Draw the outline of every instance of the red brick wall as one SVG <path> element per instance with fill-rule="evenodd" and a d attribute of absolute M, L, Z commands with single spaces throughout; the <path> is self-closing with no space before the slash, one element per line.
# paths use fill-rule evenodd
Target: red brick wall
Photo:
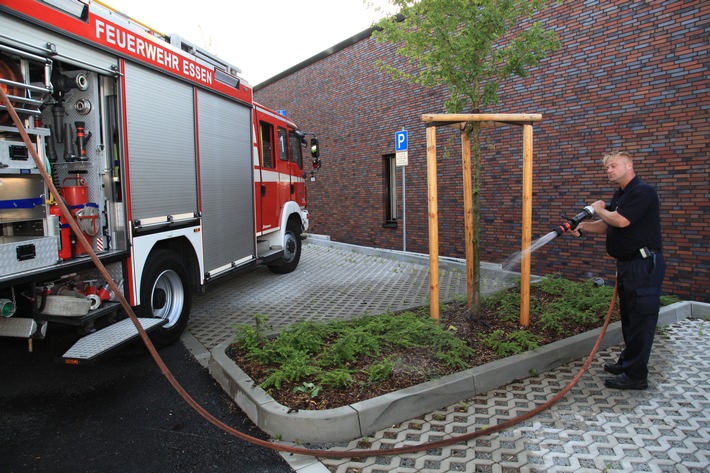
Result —
<path fill-rule="evenodd" d="M 708 33 L 710 2 L 696 1 L 566 1 L 551 8 L 542 20 L 557 30 L 563 45 L 525 79 L 512 79 L 501 89 L 501 104 L 493 112 L 543 114 L 543 121 L 534 126 L 533 239 L 543 235 L 562 221 L 559 213 L 574 214 L 585 205 L 599 199 L 609 200 L 614 190 L 602 172 L 600 158 L 608 150 L 622 148 L 634 155 L 637 174 L 657 188 L 660 197 L 667 271 L 665 292 L 689 300 L 710 301 L 710 186 L 709 182 L 710 84 Z M 423 113 L 442 113 L 446 92 L 443 88 L 429 90 L 391 79 L 374 69 L 375 59 L 394 57 L 394 49 L 367 38 L 332 54 L 256 91 L 257 101 L 286 111 L 304 130 L 317 132 L 321 141 L 323 167 L 308 188 L 311 232 L 330 235 L 333 240 L 361 245 L 402 249 L 402 227 L 385 229 L 383 155 L 394 152 L 394 133 L 404 127 L 409 131 L 409 164 L 406 170 L 407 251 L 428 253 L 428 232 L 425 128 L 420 120 Z M 486 131 L 483 168 L 481 240 L 483 261 L 498 263 L 520 249 L 522 204 L 522 129 L 515 126 Z M 461 158 L 458 132 L 449 128 L 437 129 L 440 255 L 464 257 Z M 599 276 L 613 282 L 614 262 L 605 254 L 603 237 L 588 236 L 578 240 L 559 238 L 532 255 L 534 274 L 558 273 L 570 279 Z M 396 182 L 401 194 L 401 169 Z"/>

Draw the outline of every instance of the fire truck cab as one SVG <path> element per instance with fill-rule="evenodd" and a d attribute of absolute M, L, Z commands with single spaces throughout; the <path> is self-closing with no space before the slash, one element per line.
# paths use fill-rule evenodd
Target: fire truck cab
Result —
<path fill-rule="evenodd" d="M 276 273 L 290 273 L 300 261 L 302 233 L 309 229 L 305 180 L 321 166 L 316 135 L 302 131 L 283 114 L 253 102 L 251 86 L 238 74 L 242 71 L 177 35 L 163 35 L 97 1 L 1 0 L 0 5 L 0 86 L 10 102 L 0 107 L 0 336 L 44 338 L 51 323 L 74 325 L 85 336 L 63 356 L 69 363 L 88 361 L 137 335 L 137 330 L 125 315 L 88 255 L 94 251 L 140 317 L 154 342 L 167 345 L 179 337 L 188 323 L 192 293 L 220 277 L 264 264 Z M 84 248 L 67 223 L 74 218 L 91 245 Z M 303 147 L 310 147 L 312 169 L 305 169 Z M 61 198 L 72 214 L 65 216 L 56 203 Z M 57 196 L 43 177 L 42 167 L 58 191 Z M 18 127 L 9 111 L 13 109 L 23 123 Z M 30 148 L 34 149 L 42 162 L 38 167 Z"/>

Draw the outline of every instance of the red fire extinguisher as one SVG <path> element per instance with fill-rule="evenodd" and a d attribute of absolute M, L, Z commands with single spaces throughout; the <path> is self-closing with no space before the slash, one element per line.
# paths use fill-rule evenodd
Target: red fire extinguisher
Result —
<path fill-rule="evenodd" d="M 76 218 L 79 211 L 85 208 L 88 203 L 88 187 L 85 179 L 77 175 L 65 178 L 62 182 L 61 193 L 70 209 L 72 215 Z M 69 237 L 74 240 L 74 255 L 77 256 L 87 254 L 88 250 L 80 243 L 72 232 Z M 68 182 L 74 181 L 74 185 L 67 185 Z"/>
<path fill-rule="evenodd" d="M 50 215 L 58 216 L 60 232 L 58 257 L 65 260 L 72 258 L 71 239 L 71 231 L 70 226 L 64 217 L 58 205 L 52 205 L 50 208 Z"/>

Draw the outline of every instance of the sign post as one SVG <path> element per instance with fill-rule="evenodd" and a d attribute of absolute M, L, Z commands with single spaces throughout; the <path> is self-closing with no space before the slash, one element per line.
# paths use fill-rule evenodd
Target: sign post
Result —
<path fill-rule="evenodd" d="M 396 166 L 402 168 L 402 215 L 403 237 L 403 251 L 406 251 L 406 188 L 405 171 L 408 164 L 408 133 L 405 129 L 395 133 Z"/>

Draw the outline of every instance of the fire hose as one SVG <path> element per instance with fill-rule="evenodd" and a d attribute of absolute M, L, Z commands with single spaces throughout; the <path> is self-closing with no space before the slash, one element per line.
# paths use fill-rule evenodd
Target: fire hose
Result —
<path fill-rule="evenodd" d="M 557 403 L 573 388 L 588 368 L 600 346 L 614 310 L 618 289 L 615 285 L 610 307 L 598 338 L 582 368 L 567 386 L 545 403 L 525 413 L 501 423 L 476 431 L 440 440 L 419 444 L 388 449 L 370 450 L 333 451 L 310 449 L 275 443 L 250 436 L 227 425 L 215 417 L 196 402 L 182 386 L 167 367 L 140 323 L 131 306 L 96 254 L 63 200 L 58 198 L 59 194 L 51 178 L 47 172 L 17 113 L 4 91 L 0 87 L 0 98 L 5 105 L 30 152 L 47 187 L 54 196 L 61 210 L 80 242 L 86 249 L 92 261 L 118 299 L 122 307 L 135 326 L 141 338 L 158 367 L 170 384 L 189 406 L 209 422 L 225 432 L 244 441 L 273 450 L 295 454 L 333 458 L 388 456 L 434 449 L 473 439 L 509 428 L 542 412 Z M 577 216 L 578 220 L 560 233 L 575 228 L 579 221 L 594 214 L 587 211 L 584 218 Z"/>

